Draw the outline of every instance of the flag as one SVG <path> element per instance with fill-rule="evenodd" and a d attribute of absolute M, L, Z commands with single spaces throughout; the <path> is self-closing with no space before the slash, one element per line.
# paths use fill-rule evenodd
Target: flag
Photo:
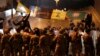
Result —
<path fill-rule="evenodd" d="M 17 7 L 16 11 L 29 14 L 30 12 L 30 10 L 20 2 L 19 1 Z"/>
<path fill-rule="evenodd" d="M 33 11 L 32 9 L 30 15 L 31 16 L 36 17 L 39 9 L 39 7 L 35 6 Z"/>
<path fill-rule="evenodd" d="M 67 11 L 67 14 L 70 19 L 84 19 L 86 14 L 86 12 L 82 11 Z"/>
<path fill-rule="evenodd" d="M 65 20 L 66 14 L 66 12 L 61 10 L 54 9 L 51 16 L 51 19 L 54 19 Z"/>

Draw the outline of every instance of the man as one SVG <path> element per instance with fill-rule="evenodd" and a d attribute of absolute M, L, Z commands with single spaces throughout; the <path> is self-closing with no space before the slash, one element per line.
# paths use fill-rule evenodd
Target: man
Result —
<path fill-rule="evenodd" d="M 50 44 L 49 40 L 50 42 L 48 35 L 43 34 L 43 35 L 40 36 L 39 41 L 39 45 L 41 52 L 41 56 L 50 56 Z"/>
<path fill-rule="evenodd" d="M 71 37 L 71 42 L 72 52 L 72 56 L 75 56 L 80 55 L 81 49 L 81 38 L 82 37 L 78 36 L 78 28 L 76 27 L 74 27 L 72 32 L 69 33 L 70 39 Z"/>
<path fill-rule="evenodd" d="M 86 19 L 85 20 L 85 28 L 91 28 L 92 18 L 92 14 L 88 14 Z"/>
<path fill-rule="evenodd" d="M 100 28 L 98 31 L 98 35 L 96 45 L 96 52 L 97 56 L 100 56 Z"/>
<path fill-rule="evenodd" d="M 92 37 L 90 35 L 90 29 L 86 29 L 85 33 L 84 34 L 84 38 L 83 36 L 84 41 L 85 53 L 86 56 L 95 56 L 94 47 Z"/>
<path fill-rule="evenodd" d="M 1 32 L 0 35 L 0 56 L 3 56 L 2 50 L 3 52 L 2 47 L 2 38 L 3 34 Z"/>
<path fill-rule="evenodd" d="M 26 27 L 30 29 L 31 31 L 30 25 L 28 20 L 30 16 L 30 14 L 27 15 L 22 18 L 18 18 L 14 20 L 13 19 L 13 23 L 17 32 L 21 32 L 20 31 L 25 29 Z M 17 20 L 19 21 L 16 21 Z"/>
<path fill-rule="evenodd" d="M 11 44 L 9 40 L 11 37 L 11 35 L 9 34 L 4 34 L 2 38 L 3 38 L 2 41 L 2 54 L 4 51 L 4 54 L 2 55 L 6 56 L 10 56 L 11 54 Z"/>
<path fill-rule="evenodd" d="M 35 35 L 33 36 L 31 36 L 30 47 L 31 53 L 30 51 L 31 55 L 32 56 L 41 56 L 40 51 L 39 44 L 38 46 L 39 42 L 39 37 Z"/>
<path fill-rule="evenodd" d="M 19 52 L 19 56 L 22 56 L 22 48 L 23 42 L 22 35 L 19 33 L 17 33 L 13 35 L 11 39 L 10 37 L 10 41 L 13 53 L 12 51 L 12 53 L 13 55 L 11 56 L 15 55 L 16 56 L 18 55 L 17 52 L 18 54 Z"/>
<path fill-rule="evenodd" d="M 11 21 L 6 19 L 5 19 L 3 23 L 3 30 L 4 34 L 6 34 L 10 33 L 11 27 L 12 29 Z"/>

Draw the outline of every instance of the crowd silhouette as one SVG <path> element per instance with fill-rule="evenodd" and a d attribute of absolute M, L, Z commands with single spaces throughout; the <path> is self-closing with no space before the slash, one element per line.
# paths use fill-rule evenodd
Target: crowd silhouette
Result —
<path fill-rule="evenodd" d="M 72 21 L 69 28 L 53 27 L 49 26 L 43 29 L 35 28 L 32 30 L 29 29 L 31 28 L 26 27 L 23 29 L 19 28 L 20 31 L 16 32 L 18 33 L 13 34 L 13 35 L 8 32 L 10 31 L 5 32 L 5 34 L 0 33 L 0 56 L 100 56 L 100 29 L 96 27 L 94 23 L 93 24 L 90 18 L 88 22 L 88 19 L 85 20 L 83 20 L 78 23 L 76 24 L 78 25 L 74 25 L 74 24 Z M 91 16 L 90 14 L 89 16 Z"/>

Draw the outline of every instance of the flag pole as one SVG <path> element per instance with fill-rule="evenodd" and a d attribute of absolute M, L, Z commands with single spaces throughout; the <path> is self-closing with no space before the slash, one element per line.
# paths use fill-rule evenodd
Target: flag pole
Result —
<path fill-rule="evenodd" d="M 11 9 L 11 17 L 13 20 L 13 0 L 10 2 L 12 2 L 11 7 L 12 11 Z"/>

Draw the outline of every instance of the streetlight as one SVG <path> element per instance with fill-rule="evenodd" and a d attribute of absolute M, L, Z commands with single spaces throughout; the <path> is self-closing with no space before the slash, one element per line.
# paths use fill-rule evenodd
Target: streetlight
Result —
<path fill-rule="evenodd" d="M 56 8 L 57 7 L 59 0 L 55 0 L 56 4 Z"/>

